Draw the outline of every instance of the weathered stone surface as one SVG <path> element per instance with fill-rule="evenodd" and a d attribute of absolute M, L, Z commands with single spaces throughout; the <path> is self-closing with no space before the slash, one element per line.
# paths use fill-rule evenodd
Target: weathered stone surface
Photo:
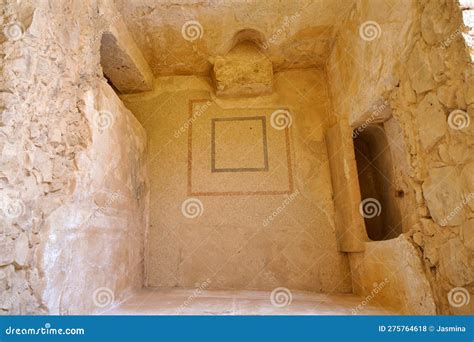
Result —
<path fill-rule="evenodd" d="M 305 68 L 324 65 L 330 51 L 332 35 L 332 27 L 339 24 L 354 4 L 354 0 L 335 1 L 331 0 L 265 1 L 245 2 L 239 1 L 231 2 L 223 1 L 197 2 L 193 0 L 179 1 L 180 5 L 165 1 L 147 1 L 143 3 L 125 0 L 114 1 L 130 32 L 152 69 L 155 75 L 208 75 L 213 67 L 209 59 L 227 54 L 243 31 L 258 32 L 258 43 L 266 52 L 277 70 L 289 68 Z M 252 41 L 256 35 L 252 34 L 244 37 Z"/>
<path fill-rule="evenodd" d="M 0 122 L 0 150 L 2 154 L 0 162 L 0 270 L 6 274 L 5 280 L 0 279 L 0 288 L 6 280 L 8 291 L 0 290 L 0 307 L 11 314 L 43 313 L 45 309 L 57 313 L 67 312 L 69 306 L 78 312 L 91 312 L 98 308 L 92 304 L 92 294 L 99 286 L 108 286 L 115 291 L 115 298 L 120 299 L 129 289 L 141 287 L 141 270 L 142 255 L 138 246 L 135 252 L 119 246 L 129 244 L 142 245 L 145 213 L 140 211 L 145 205 L 146 189 L 143 185 L 144 134 L 131 114 L 123 107 L 111 88 L 103 80 L 100 65 L 100 37 L 102 33 L 97 15 L 100 11 L 95 2 L 71 0 L 50 8 L 47 3 L 8 2 L 2 9 L 2 23 L 21 23 L 21 29 L 11 31 L 15 36 L 6 37 L 2 25 L 0 68 L 2 72 L 2 98 Z M 118 235 L 116 230 L 103 235 L 91 237 L 93 229 L 86 219 L 81 221 L 82 227 L 74 230 L 66 223 L 76 218 L 82 204 L 89 215 L 93 213 L 96 194 L 118 183 L 125 197 L 121 203 L 125 206 L 109 213 L 102 218 L 103 225 L 120 229 L 126 237 L 110 245 L 110 236 Z M 108 133 L 98 133 L 98 126 L 105 124 L 108 120 L 97 120 L 96 108 L 110 111 L 115 123 Z M 49 225 L 52 213 L 63 212 L 72 205 L 73 209 L 57 225 L 57 230 L 52 235 Z M 114 267 L 108 274 L 107 283 L 100 277 L 94 278 L 101 262 Z M 96 260 L 87 260 L 87 254 L 92 254 L 93 246 L 82 241 L 96 242 L 102 254 L 96 253 Z M 90 108 L 85 105 L 93 98 L 103 107 Z M 7 198 L 12 204 L 8 212 L 3 209 Z M 31 16 L 25 20 L 25 6 L 29 6 Z M 69 298 L 65 308 L 58 304 L 66 297 Z M 123 144 L 124 139 L 130 140 L 131 144 Z M 120 171 L 125 164 L 131 168 Z"/>
<path fill-rule="evenodd" d="M 463 192 L 463 196 L 464 202 L 473 212 L 474 210 L 474 162 L 470 162 L 464 166 L 461 172 Z"/>
<path fill-rule="evenodd" d="M 429 150 L 443 137 L 446 132 L 446 117 L 442 108 L 435 94 L 429 93 L 424 98 L 417 108 L 416 113 L 416 119 L 418 126 L 419 137 L 421 144 L 425 151 Z"/>
<path fill-rule="evenodd" d="M 474 76 L 470 76 L 470 77 L 468 80 L 466 87 L 466 94 L 465 99 L 466 97 L 466 102 L 468 105 L 473 104 L 474 104 Z"/>
<path fill-rule="evenodd" d="M 15 247 L 14 242 L 10 238 L 6 238 L 4 237 L 0 242 L 0 266 L 2 266 L 7 265 L 12 263 L 14 259 L 14 253 Z"/>
<path fill-rule="evenodd" d="M 459 238 L 453 238 L 441 246 L 439 250 L 439 256 L 440 272 L 445 275 L 450 283 L 455 286 L 464 286 L 474 281 L 474 255 L 462 242 Z"/>
<path fill-rule="evenodd" d="M 443 167 L 429 170 L 429 175 L 427 179 L 423 184 L 423 193 L 427 203 L 431 215 L 436 223 L 442 226 L 457 226 L 461 224 L 465 221 L 465 209 L 462 198 L 463 189 L 459 173 L 455 167 Z"/>
<path fill-rule="evenodd" d="M 77 176 L 80 181 L 75 188 L 73 196 L 74 200 L 56 209 L 48 218 L 45 228 L 48 235 L 44 239 L 39 252 L 45 272 L 51 275 L 46 279 L 43 297 L 51 313 L 76 313 L 93 312 L 102 308 L 97 304 L 97 289 L 110 298 L 108 305 L 112 305 L 114 300 L 120 300 L 126 293 L 141 287 L 143 275 L 142 270 L 146 214 L 145 210 L 147 198 L 147 181 L 144 163 L 146 159 L 145 154 L 146 135 L 143 128 L 132 114 L 128 111 L 105 81 L 99 81 L 84 96 L 84 112 L 90 123 L 91 135 L 91 142 L 87 151 L 83 152 L 77 159 Z M 81 277 L 74 277 L 77 268 L 81 268 Z M 129 139 L 128 144 L 120 143 L 125 136 Z M 68 278 L 68 287 L 60 286 Z M 76 289 L 81 288 L 80 293 Z"/>
<path fill-rule="evenodd" d="M 404 155 L 409 161 L 409 166 L 404 168 L 405 182 L 416 197 L 417 210 L 404 208 L 404 215 L 413 215 L 415 221 L 419 221 L 421 229 L 411 235 L 417 242 L 422 253 L 425 269 L 431 268 L 426 274 L 436 294 L 437 305 L 441 313 L 454 313 L 447 300 L 447 293 L 453 286 L 446 273 L 446 267 L 439 268 L 439 253 L 441 246 L 457 236 L 465 228 L 458 228 L 468 217 L 472 217 L 472 208 L 465 196 L 470 191 L 471 166 L 464 166 L 472 161 L 472 125 L 474 110 L 472 88 L 472 67 L 469 63 L 469 52 L 464 43 L 461 33 L 463 29 L 461 12 L 456 2 L 432 0 L 407 2 L 394 0 L 383 3 L 397 10 L 383 12 L 383 5 L 378 5 L 379 12 L 371 11 L 371 6 L 378 1 L 363 1 L 353 10 L 347 22 L 342 25 L 332 51 L 327 68 L 334 109 L 339 119 L 354 122 L 370 101 L 383 95 L 387 97 L 394 117 L 399 121 L 403 131 L 404 150 L 395 140 L 391 143 L 399 153 L 391 153 L 395 165 L 402 165 L 400 155 Z M 369 17 L 380 25 L 383 39 L 375 39 L 371 42 L 354 40 L 354 33 Z M 460 131 L 447 126 L 448 113 L 455 109 L 466 109 L 471 117 L 471 124 Z M 398 85 L 384 88 L 378 85 L 385 79 L 398 79 Z M 459 313 L 473 312 L 474 307 L 466 308 Z M 383 69 L 390 75 L 374 72 Z M 383 55 L 383 63 L 375 57 Z M 403 229 L 413 229 L 413 224 Z M 370 294 L 370 289 L 365 288 L 366 294 Z M 390 19 L 390 27 L 384 24 Z M 453 211 L 453 217 L 446 218 Z M 463 272 L 459 266 L 456 272 Z M 471 60 L 474 55 L 471 49 Z M 466 171 L 459 173 L 465 167 Z"/>
<path fill-rule="evenodd" d="M 101 64 L 105 74 L 118 90 L 124 93 L 133 93 L 153 90 L 153 74 L 141 51 L 138 47 L 130 34 L 121 14 L 115 8 L 113 1 L 109 0 L 104 0 L 100 7 L 103 17 L 108 19 L 104 29 L 97 34 L 96 38 L 100 40 L 101 45 L 100 50 Z"/>
<path fill-rule="evenodd" d="M 15 255 L 14 262 L 19 266 L 24 266 L 26 265 L 28 260 L 27 261 L 29 251 L 30 253 L 28 236 L 24 233 L 22 233 L 16 238 L 15 243 Z"/>
<path fill-rule="evenodd" d="M 429 44 L 432 45 L 441 43 L 442 40 L 446 38 L 446 31 L 449 26 L 449 16 L 446 15 L 446 11 L 444 7 L 439 2 L 435 1 L 427 1 L 421 15 L 421 31 L 423 39 Z"/>
<path fill-rule="evenodd" d="M 426 92 L 435 88 L 436 84 L 428 61 L 424 58 L 421 45 L 423 43 L 418 42 L 415 47 L 412 51 L 409 59 L 407 65 L 407 69 L 410 76 L 411 84 L 416 93 L 419 94 Z"/>
<path fill-rule="evenodd" d="M 366 243 L 365 253 L 354 253 L 350 255 L 351 265 L 356 293 L 363 295 L 370 293 L 374 286 L 373 284 L 384 283 L 382 290 L 373 298 L 374 302 L 392 308 L 400 314 L 436 314 L 436 307 L 429 283 L 423 271 L 423 266 L 417 251 L 403 234 L 397 238 L 386 241 L 374 241 Z"/>
<path fill-rule="evenodd" d="M 461 227 L 460 235 L 465 246 L 474 252 L 474 219 L 469 219 L 471 220 L 466 221 Z"/>
<path fill-rule="evenodd" d="M 216 86 L 216 95 L 221 96 L 237 97 L 240 96 L 254 96 L 268 94 L 272 92 L 273 75 L 272 62 L 260 51 L 258 47 L 251 43 L 241 43 L 234 48 L 225 56 L 220 56 L 216 57 L 214 64 L 213 74 Z"/>

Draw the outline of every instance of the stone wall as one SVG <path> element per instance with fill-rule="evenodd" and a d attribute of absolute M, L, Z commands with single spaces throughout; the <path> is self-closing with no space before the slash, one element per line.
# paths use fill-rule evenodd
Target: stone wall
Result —
<path fill-rule="evenodd" d="M 473 313 L 473 307 L 468 305 L 457 306 L 453 293 L 473 293 L 474 277 L 473 223 L 472 180 L 474 132 L 472 121 L 474 113 L 473 70 L 468 51 L 461 33 L 464 29 L 458 2 L 450 0 L 408 1 L 403 0 L 381 1 L 370 0 L 358 3 L 342 26 L 328 64 L 328 68 L 335 111 L 341 124 L 358 128 L 377 119 L 380 114 L 374 104 L 382 101 L 390 109 L 400 131 L 398 135 L 386 129 L 396 170 L 394 182 L 406 185 L 406 198 L 413 198 L 414 205 L 401 208 L 402 216 L 412 218 L 404 223 L 403 230 L 409 242 L 415 245 L 425 270 L 409 277 L 428 277 L 440 313 Z M 400 273 L 398 277 L 410 280 L 406 274 Z"/>
<path fill-rule="evenodd" d="M 0 194 L 2 211 L 0 217 L 0 312 L 11 314 L 56 313 L 77 313 L 105 308 L 115 300 L 120 300 L 130 288 L 140 286 L 142 257 L 137 246 L 142 244 L 145 223 L 135 217 L 143 217 L 146 204 L 146 189 L 143 163 L 145 135 L 142 129 L 128 110 L 123 107 L 111 89 L 104 81 L 99 63 L 100 38 L 105 20 L 98 17 L 96 1 L 3 1 L 1 7 L 1 70 L 0 103 L 1 107 L 0 130 Z M 127 145 L 123 144 L 124 139 L 130 140 Z"/>

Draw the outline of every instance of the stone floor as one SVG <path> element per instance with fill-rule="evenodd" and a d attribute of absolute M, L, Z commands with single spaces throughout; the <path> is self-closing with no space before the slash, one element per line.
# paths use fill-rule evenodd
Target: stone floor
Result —
<path fill-rule="evenodd" d="M 271 297 L 271 292 L 259 291 L 202 291 L 199 295 L 195 294 L 196 289 L 175 289 L 163 290 L 143 289 L 120 304 L 101 313 L 107 315 L 174 315 L 178 314 L 189 315 L 351 315 L 356 308 L 362 303 L 363 299 L 351 294 L 326 294 L 291 291 L 291 304 L 280 307 L 272 304 Z M 369 303 L 356 311 L 362 315 L 378 315 L 395 313 Z"/>

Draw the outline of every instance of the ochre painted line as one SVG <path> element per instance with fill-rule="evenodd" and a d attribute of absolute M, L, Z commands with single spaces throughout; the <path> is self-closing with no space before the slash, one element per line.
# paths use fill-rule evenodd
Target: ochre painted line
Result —
<path fill-rule="evenodd" d="M 289 188 L 289 193 L 293 193 L 294 188 L 293 181 L 292 162 L 291 157 L 290 140 L 289 133 L 289 128 L 287 127 L 285 128 L 286 146 L 287 158 L 288 168 Z"/>

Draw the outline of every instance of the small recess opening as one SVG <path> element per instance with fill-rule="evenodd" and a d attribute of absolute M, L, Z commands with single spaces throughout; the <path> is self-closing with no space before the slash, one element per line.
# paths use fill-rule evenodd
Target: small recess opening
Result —
<path fill-rule="evenodd" d="M 378 124 L 372 124 L 363 129 L 359 129 L 354 132 L 354 145 L 358 174 L 359 183 L 362 201 L 360 207 L 360 211 L 364 219 L 367 232 L 370 239 L 375 241 L 391 239 L 399 236 L 402 232 L 401 215 L 397 200 L 405 195 L 403 190 L 397 189 L 394 184 L 393 175 L 393 168 L 389 145 L 383 126 Z"/>

